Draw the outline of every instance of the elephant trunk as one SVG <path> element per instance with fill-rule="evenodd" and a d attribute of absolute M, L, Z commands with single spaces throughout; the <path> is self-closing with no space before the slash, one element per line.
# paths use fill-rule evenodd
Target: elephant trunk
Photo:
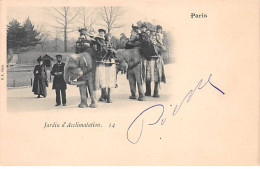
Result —
<path fill-rule="evenodd" d="M 69 77 L 67 72 L 66 71 L 66 70 L 65 68 L 64 75 L 64 80 L 68 85 L 69 83 L 70 79 L 70 75 Z"/>

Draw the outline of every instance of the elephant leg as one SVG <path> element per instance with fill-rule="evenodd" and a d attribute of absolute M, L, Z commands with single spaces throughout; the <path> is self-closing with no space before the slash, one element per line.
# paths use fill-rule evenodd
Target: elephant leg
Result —
<path fill-rule="evenodd" d="M 136 79 L 138 90 L 139 95 L 138 100 L 141 101 L 145 101 L 146 99 L 143 91 L 142 80 L 140 76 L 138 75 L 136 75 Z"/>
<path fill-rule="evenodd" d="M 79 88 L 80 91 L 81 103 L 77 106 L 81 108 L 88 107 L 86 94 L 87 90 L 86 86 L 84 85 L 80 85 Z"/>
<path fill-rule="evenodd" d="M 107 103 L 112 103 L 111 95 L 112 89 L 108 87 L 107 90 L 108 88 L 107 97 Z"/>
<path fill-rule="evenodd" d="M 128 78 L 130 87 L 131 95 L 129 98 L 130 99 L 136 99 L 136 80 L 134 74 L 128 74 Z"/>
<path fill-rule="evenodd" d="M 96 106 L 96 92 L 94 90 L 94 84 L 92 79 L 89 79 L 87 83 L 91 99 L 91 104 L 88 106 L 91 108 L 96 108 L 97 104 Z"/>
<path fill-rule="evenodd" d="M 145 96 L 151 96 L 151 82 L 150 81 L 146 81 L 146 89 Z"/>
<path fill-rule="evenodd" d="M 101 98 L 100 96 L 99 101 L 103 101 L 101 102 L 106 101 L 107 97 L 107 95 L 106 88 L 102 88 L 101 91 Z"/>
<path fill-rule="evenodd" d="M 159 92 L 159 82 L 155 82 L 154 90 L 154 94 L 153 97 L 159 98 L 160 97 Z"/>

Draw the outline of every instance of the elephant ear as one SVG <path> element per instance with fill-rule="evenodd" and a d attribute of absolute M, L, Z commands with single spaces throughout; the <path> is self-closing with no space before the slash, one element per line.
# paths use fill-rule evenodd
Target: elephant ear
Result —
<path fill-rule="evenodd" d="M 130 55 L 129 50 L 123 49 L 118 49 L 116 52 L 116 56 L 117 60 L 121 63 L 124 61 L 128 62 Z"/>
<path fill-rule="evenodd" d="M 92 68 L 92 59 L 89 53 L 85 52 L 80 54 L 79 64 L 82 69 L 86 69 L 86 71 L 90 71 Z"/>
<path fill-rule="evenodd" d="M 128 61 L 129 66 L 135 65 L 139 63 L 140 63 L 141 59 L 141 56 L 138 49 L 128 49 L 124 51 L 123 56 L 126 61 L 127 63 Z"/>
<path fill-rule="evenodd" d="M 75 79 L 78 75 L 77 74 L 77 69 L 79 68 L 77 64 L 77 60 L 78 56 L 77 54 L 73 54 L 69 56 L 68 56 L 66 60 L 66 63 L 64 69 L 64 78 L 65 82 L 67 82 L 68 84 L 69 78 L 70 77 L 71 79 Z"/>

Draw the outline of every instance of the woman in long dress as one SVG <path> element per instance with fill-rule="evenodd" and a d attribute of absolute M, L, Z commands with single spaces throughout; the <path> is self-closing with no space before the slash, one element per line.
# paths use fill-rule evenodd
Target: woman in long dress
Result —
<path fill-rule="evenodd" d="M 39 95 L 38 96 L 39 99 L 41 95 L 44 97 L 48 96 L 47 95 L 46 85 L 48 87 L 47 75 L 45 67 L 43 64 L 43 59 L 42 61 L 41 55 L 37 60 L 39 64 L 35 66 L 34 70 L 33 74 L 34 72 L 34 77 L 33 88 L 32 90 L 35 95 Z"/>

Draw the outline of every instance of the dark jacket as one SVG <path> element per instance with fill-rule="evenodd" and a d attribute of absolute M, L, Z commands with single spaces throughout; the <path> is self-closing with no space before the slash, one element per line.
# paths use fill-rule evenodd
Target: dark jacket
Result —
<path fill-rule="evenodd" d="M 149 42 L 150 40 L 149 36 L 146 32 L 142 32 L 139 34 L 139 38 L 140 42 Z"/>
<path fill-rule="evenodd" d="M 97 48 L 98 51 L 102 51 L 103 48 L 105 44 L 105 39 L 98 37 L 96 37 L 95 40 L 96 40 Z"/>
<path fill-rule="evenodd" d="M 62 90 L 63 89 L 67 89 L 67 86 L 65 81 L 64 80 L 64 69 L 65 63 L 61 62 L 60 64 L 58 63 L 54 64 L 54 65 L 51 72 L 49 73 L 53 76 L 54 76 L 53 84 L 53 88 L 52 89 Z M 55 73 L 63 73 L 59 75 L 55 75 Z"/>

